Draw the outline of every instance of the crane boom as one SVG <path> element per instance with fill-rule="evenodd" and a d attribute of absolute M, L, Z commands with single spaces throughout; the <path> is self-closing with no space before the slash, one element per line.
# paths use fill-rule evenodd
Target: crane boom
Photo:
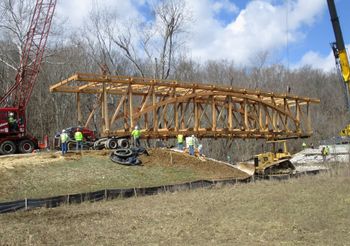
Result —
<path fill-rule="evenodd" d="M 330 15 L 336 42 L 332 44 L 332 47 L 335 58 L 337 62 L 340 66 L 341 73 L 343 78 L 343 81 L 348 85 L 348 84 L 350 80 L 350 68 L 347 54 L 345 46 L 339 21 L 335 5 L 334 0 L 327 0 L 328 6 L 329 11 Z M 349 90 L 349 86 L 346 87 L 348 87 Z"/>
<path fill-rule="evenodd" d="M 28 32 L 26 38 L 25 42 L 22 48 L 22 52 L 19 69 L 18 69 L 15 82 L 0 100 L 0 105 L 7 104 L 7 106 L 17 107 L 21 110 L 25 110 L 32 93 L 33 88 L 38 75 L 48 37 L 57 0 L 37 0 L 36 3 Z"/>
<path fill-rule="evenodd" d="M 17 152 L 24 153 L 29 153 L 39 146 L 37 139 L 27 133 L 26 114 L 26 108 L 32 94 L 35 82 L 37 78 L 45 49 L 57 0 L 36 0 L 36 2 L 28 31 L 25 38 L 22 48 L 20 63 L 14 83 L 6 93 L 0 99 L 0 154 L 12 154 Z"/>

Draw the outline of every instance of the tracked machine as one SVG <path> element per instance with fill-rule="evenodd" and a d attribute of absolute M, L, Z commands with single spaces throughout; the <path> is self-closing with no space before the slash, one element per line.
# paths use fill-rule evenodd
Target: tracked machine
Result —
<path fill-rule="evenodd" d="M 255 175 L 260 176 L 282 175 L 286 175 L 293 174 L 296 168 L 295 167 L 290 160 L 292 156 L 287 149 L 287 145 L 286 140 L 282 140 L 278 141 L 270 141 L 266 143 L 271 146 L 273 146 L 271 150 L 267 152 L 261 153 L 255 156 L 254 159 Z"/>
<path fill-rule="evenodd" d="M 256 155 L 250 161 L 238 163 L 237 168 L 249 174 L 259 178 L 269 178 L 288 177 L 295 173 L 296 168 L 290 160 L 292 156 L 288 151 L 287 146 L 286 140 L 280 140 L 276 141 L 268 141 L 267 145 L 270 150 Z"/>

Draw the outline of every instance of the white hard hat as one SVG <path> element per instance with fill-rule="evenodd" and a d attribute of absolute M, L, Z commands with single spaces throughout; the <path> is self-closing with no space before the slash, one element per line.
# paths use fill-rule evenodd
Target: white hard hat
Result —
<path fill-rule="evenodd" d="M 12 116 L 15 114 L 12 112 L 10 112 L 9 115 Z"/>
<path fill-rule="evenodd" d="M 138 130 L 138 126 L 135 126 L 135 129 Z"/>
<path fill-rule="evenodd" d="M 63 128 L 62 132 L 66 132 L 65 128 L 64 130 Z"/>
<path fill-rule="evenodd" d="M 192 137 L 195 137 L 193 134 Z"/>

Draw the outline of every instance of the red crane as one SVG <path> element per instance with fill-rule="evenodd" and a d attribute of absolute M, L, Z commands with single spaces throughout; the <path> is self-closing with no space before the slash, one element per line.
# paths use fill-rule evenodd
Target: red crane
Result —
<path fill-rule="evenodd" d="M 32 93 L 39 71 L 46 45 L 57 0 L 37 0 L 32 17 L 29 30 L 28 30 L 22 51 L 20 65 L 16 75 L 15 82 L 0 100 L 0 154 L 12 154 L 17 152 L 26 153 L 32 152 L 38 145 L 37 139 L 27 133 L 26 124 L 26 108 Z"/>

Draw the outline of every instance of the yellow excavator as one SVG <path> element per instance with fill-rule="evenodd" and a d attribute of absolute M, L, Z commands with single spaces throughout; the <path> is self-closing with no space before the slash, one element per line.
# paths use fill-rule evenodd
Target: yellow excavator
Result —
<path fill-rule="evenodd" d="M 350 74 L 350 68 L 346 49 L 345 47 L 339 20 L 336 9 L 335 5 L 334 0 L 327 0 L 329 12 L 330 14 L 332 25 L 336 41 L 331 44 L 337 67 L 342 75 L 341 77 L 345 84 L 346 90 L 348 109 L 350 110 L 349 88 Z M 339 135 L 342 137 L 350 137 L 350 124 L 340 131 Z"/>

